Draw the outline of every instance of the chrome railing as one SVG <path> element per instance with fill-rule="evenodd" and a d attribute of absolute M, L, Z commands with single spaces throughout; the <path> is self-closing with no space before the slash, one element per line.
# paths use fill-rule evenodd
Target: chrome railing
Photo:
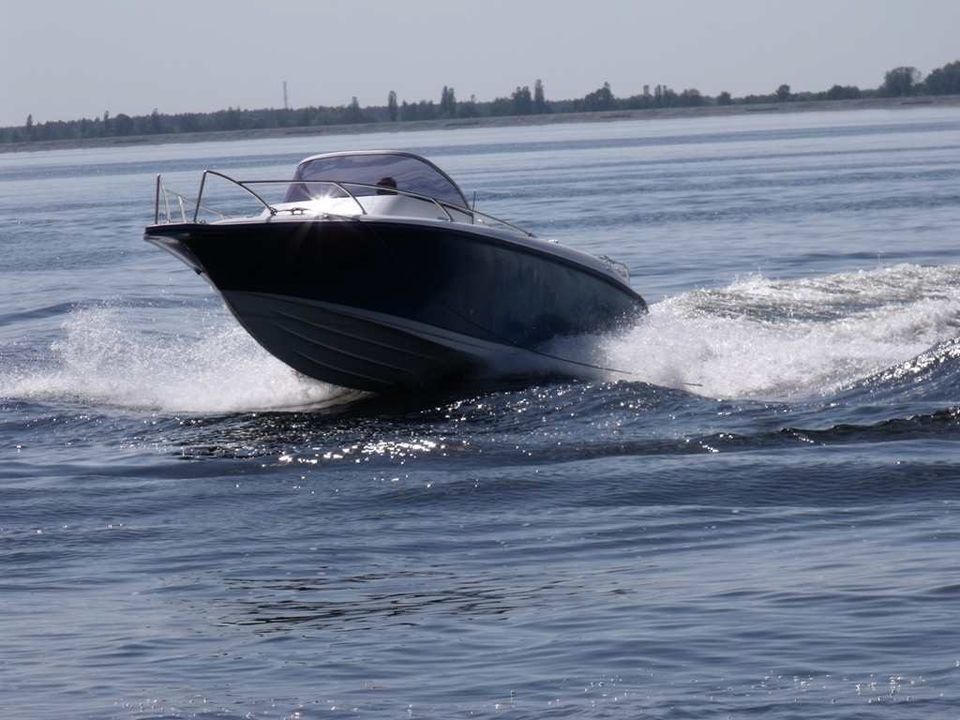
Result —
<path fill-rule="evenodd" d="M 272 217 L 280 211 L 250 186 L 325 186 L 334 188 L 341 193 L 340 197 L 350 198 L 357 204 L 361 215 L 369 214 L 359 198 L 369 195 L 352 192 L 349 188 L 374 191 L 378 194 L 399 195 L 435 205 L 449 222 L 458 222 L 453 213 L 468 217 L 473 224 L 500 225 L 529 237 L 535 237 L 532 233 L 512 223 L 474 209 L 454 204 L 426 195 L 396 188 L 348 181 L 318 180 L 238 180 L 218 171 L 205 170 L 202 175 L 196 201 L 166 188 L 160 174 L 156 179 L 154 224 L 190 223 L 202 223 L 200 216 L 201 211 L 216 215 L 221 219 L 232 217 L 202 204 L 207 184 L 207 177 L 212 176 L 223 179 L 245 191 Z M 175 211 L 171 210 L 170 201 L 172 197 L 175 201 Z M 334 213 L 323 213 L 329 216 L 338 216 Z"/>

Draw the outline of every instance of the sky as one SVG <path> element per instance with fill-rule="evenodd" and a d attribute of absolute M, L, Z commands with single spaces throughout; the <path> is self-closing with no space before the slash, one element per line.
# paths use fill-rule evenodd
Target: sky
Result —
<path fill-rule="evenodd" d="M 0 27 L 0 126 L 23 125 L 29 113 L 36 122 L 120 114 L 169 113 L 283 106 L 283 81 L 287 81 L 290 106 L 348 104 L 355 95 L 362 105 L 385 104 L 390 89 L 403 101 L 439 100 L 443 85 L 453 86 L 459 99 L 491 100 L 542 78 L 548 100 L 580 97 L 609 81 L 615 96 L 628 96 L 661 83 L 676 89 L 695 88 L 711 96 L 725 90 L 735 95 L 772 92 L 783 82 L 796 91 L 827 89 L 834 84 L 877 87 L 887 70 L 903 65 L 915 66 L 923 73 L 960 58 L 960 0 L 470 0 L 44 0 L 5 0 Z"/>

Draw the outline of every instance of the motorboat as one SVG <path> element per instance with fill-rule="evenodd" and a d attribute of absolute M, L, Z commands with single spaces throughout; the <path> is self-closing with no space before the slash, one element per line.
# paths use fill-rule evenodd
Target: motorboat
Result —
<path fill-rule="evenodd" d="M 581 377 L 595 374 L 596 366 L 550 352 L 547 344 L 559 337 L 604 332 L 633 321 L 646 312 L 645 301 L 631 288 L 625 266 L 537 237 L 520 227 L 478 211 L 449 176 L 426 157 L 403 151 L 354 151 L 309 156 L 298 164 L 291 180 L 240 180 L 212 169 L 203 172 L 195 201 L 173 192 L 157 176 L 154 222 L 145 229 L 145 239 L 177 256 L 216 288 L 231 312 L 251 336 L 270 353 L 303 375 L 336 385 L 380 393 L 434 387 L 443 383 L 528 374 L 546 374 Z M 231 197 L 226 212 L 212 211 L 213 181 L 252 202 L 256 211 L 236 210 Z"/>

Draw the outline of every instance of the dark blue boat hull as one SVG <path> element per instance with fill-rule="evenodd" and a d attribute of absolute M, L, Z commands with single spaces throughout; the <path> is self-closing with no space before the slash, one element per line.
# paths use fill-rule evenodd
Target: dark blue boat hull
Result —
<path fill-rule="evenodd" d="M 525 355 L 544 359 L 536 349 L 555 337 L 600 332 L 634 320 L 647 309 L 641 297 L 591 257 L 537 240 L 521 240 L 490 228 L 463 228 L 454 224 L 364 218 L 355 220 L 276 221 L 150 226 L 145 239 L 171 251 L 208 278 L 247 331 L 272 354 L 307 376 L 342 386 L 381 392 L 399 388 L 415 388 L 523 367 Z M 551 373 L 580 374 L 575 365 L 549 363 Z"/>

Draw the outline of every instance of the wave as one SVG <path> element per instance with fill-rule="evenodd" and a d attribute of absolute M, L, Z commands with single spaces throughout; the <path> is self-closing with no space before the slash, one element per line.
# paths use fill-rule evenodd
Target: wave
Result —
<path fill-rule="evenodd" d="M 271 409 L 322 407 L 355 393 L 304 378 L 267 353 L 233 321 L 208 319 L 200 337 L 166 335 L 131 326 L 124 308 L 92 308 L 72 311 L 64 324 L 64 335 L 50 346 L 47 361 L 40 367 L 6 369 L 0 380 L 0 396 L 28 400 L 70 399 L 82 402 L 131 409 L 153 409 L 171 412 L 200 412 L 221 413 Z"/>
<path fill-rule="evenodd" d="M 960 266 L 926 267 L 906 264 L 866 271 L 784 281 L 754 275 L 721 288 L 683 293 L 651 306 L 650 314 L 622 334 L 561 339 L 545 349 L 551 354 L 612 369 L 606 379 L 635 381 L 694 393 L 705 397 L 750 400 L 799 401 L 883 388 L 936 387 L 942 396 L 957 388 L 960 323 Z M 164 333 L 123 307 L 73 309 L 64 323 L 62 336 L 47 349 L 43 361 L 0 370 L 0 396 L 21 400 L 68 399 L 123 408 L 204 413 L 323 408 L 357 400 L 358 394 L 302 377 L 265 352 L 227 315 L 208 312 L 191 320 L 192 335 Z M 936 383 L 932 367 L 950 376 Z M 157 313 L 182 313 L 182 308 L 160 308 Z M 170 327 L 187 327 L 179 318 Z"/>
<path fill-rule="evenodd" d="M 902 403 L 906 400 L 925 401 L 937 401 L 948 400 L 960 402 L 960 338 L 952 338 L 935 346 L 906 361 L 884 369 L 852 384 L 839 394 L 838 398 L 849 399 L 853 397 L 867 395 L 875 402 L 879 400 L 896 400 Z"/>
<path fill-rule="evenodd" d="M 797 280 L 774 280 L 755 275 L 721 289 L 686 292 L 651 306 L 649 315 L 623 334 L 561 341 L 552 345 L 551 352 L 617 369 L 609 376 L 686 390 L 710 397 L 793 400 L 834 394 L 859 380 L 897 366 L 960 334 L 960 266 L 926 267 L 905 264 L 880 269 Z"/>

